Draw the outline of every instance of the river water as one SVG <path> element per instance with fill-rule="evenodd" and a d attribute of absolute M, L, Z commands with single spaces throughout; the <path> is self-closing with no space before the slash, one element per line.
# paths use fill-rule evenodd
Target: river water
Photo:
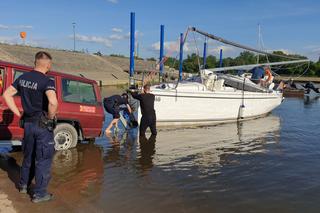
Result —
<path fill-rule="evenodd" d="M 168 130 L 160 130 L 157 138 L 138 139 L 136 129 L 128 132 L 120 131 L 116 136 L 109 138 L 105 137 L 98 139 L 95 144 L 81 144 L 75 149 L 57 152 L 54 159 L 52 172 L 53 176 L 50 185 L 50 189 L 56 196 L 56 200 L 52 202 L 50 207 L 58 212 L 167 212 L 246 212 L 319 212 L 320 206 L 320 100 L 311 100 L 287 98 L 283 104 L 266 117 L 240 123 L 232 123 L 209 127 Z M 15 152 L 8 154 L 11 158 L 16 158 L 18 165 L 21 161 L 21 152 Z M 35 212 L 43 210 L 39 207 L 29 207 Z M 3 154 L 7 150 L 2 148 Z"/>

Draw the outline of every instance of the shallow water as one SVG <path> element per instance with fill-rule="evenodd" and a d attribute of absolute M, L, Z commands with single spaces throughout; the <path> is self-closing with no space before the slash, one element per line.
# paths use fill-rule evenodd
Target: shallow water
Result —
<path fill-rule="evenodd" d="M 320 100 L 288 99 L 283 104 L 267 117 L 244 122 L 239 124 L 233 123 L 209 127 L 170 130 L 160 131 L 156 139 L 150 138 L 149 141 L 136 139 L 137 131 L 133 130 L 126 132 L 122 130 L 112 138 L 98 138 L 95 144 L 81 144 L 75 149 L 56 153 L 52 171 L 53 177 L 49 188 L 56 194 L 57 199 L 53 205 L 58 206 L 57 211 L 124 212 L 258 212 L 318 212 L 320 207 Z M 8 155 L 20 162 L 21 158 L 21 152 L 13 152 Z M 4 147 L 1 152 L 7 152 Z"/>

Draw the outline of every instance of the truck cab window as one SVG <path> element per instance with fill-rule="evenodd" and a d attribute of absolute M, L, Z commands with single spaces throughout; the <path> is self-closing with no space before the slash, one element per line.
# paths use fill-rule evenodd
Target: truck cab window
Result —
<path fill-rule="evenodd" d="M 25 71 L 17 70 L 15 70 L 14 73 L 14 77 L 13 82 L 23 74 L 25 73 Z"/>
<path fill-rule="evenodd" d="M 24 71 L 18 70 L 14 70 L 14 73 L 13 82 L 17 79 L 23 74 L 26 72 Z M 15 96 L 20 96 L 20 95 L 19 91 Z"/>
<path fill-rule="evenodd" d="M 62 96 L 64 101 L 69 102 L 76 103 L 80 103 L 94 105 L 98 102 L 97 101 L 95 91 L 93 85 L 88 83 L 66 79 L 62 79 Z"/>

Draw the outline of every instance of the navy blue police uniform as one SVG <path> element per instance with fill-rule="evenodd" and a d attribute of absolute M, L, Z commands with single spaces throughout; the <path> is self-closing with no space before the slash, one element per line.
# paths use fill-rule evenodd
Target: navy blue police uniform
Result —
<path fill-rule="evenodd" d="M 157 135 L 156 124 L 156 115 L 154 107 L 155 97 L 155 95 L 153 94 L 148 93 L 144 94 L 132 93 L 132 97 L 140 101 L 141 112 L 142 116 L 141 118 L 139 131 L 140 136 L 145 136 L 145 131 L 146 133 L 147 128 L 150 128 L 152 135 Z"/>
<path fill-rule="evenodd" d="M 33 178 L 35 177 L 35 182 L 34 193 L 35 197 L 42 197 L 47 195 L 47 187 L 51 177 L 50 173 L 53 155 L 54 155 L 54 142 L 53 131 L 41 125 L 41 118 L 43 118 L 44 114 L 48 112 L 48 100 L 45 92 L 49 90 L 55 90 L 55 86 L 54 81 L 44 74 L 37 71 L 31 71 L 20 76 L 12 85 L 17 90 L 21 97 L 22 106 L 24 111 L 23 116 L 24 137 L 22 145 L 23 154 L 24 156 L 20 174 L 20 188 L 25 188 L 31 184 Z"/>
<path fill-rule="evenodd" d="M 104 98 L 103 102 L 105 110 L 109 113 L 112 114 L 114 120 L 120 118 L 120 110 L 121 112 L 120 106 L 124 104 L 128 104 L 128 100 L 126 98 L 122 97 L 119 95 L 114 95 L 106 98 Z"/>

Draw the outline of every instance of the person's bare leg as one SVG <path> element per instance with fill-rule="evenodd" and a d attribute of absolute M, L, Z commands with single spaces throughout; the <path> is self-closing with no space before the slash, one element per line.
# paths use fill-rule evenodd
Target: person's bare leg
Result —
<path fill-rule="evenodd" d="M 111 129 L 115 124 L 116 126 L 119 119 L 113 119 L 105 131 L 106 136 L 107 134 L 111 134 Z"/>

